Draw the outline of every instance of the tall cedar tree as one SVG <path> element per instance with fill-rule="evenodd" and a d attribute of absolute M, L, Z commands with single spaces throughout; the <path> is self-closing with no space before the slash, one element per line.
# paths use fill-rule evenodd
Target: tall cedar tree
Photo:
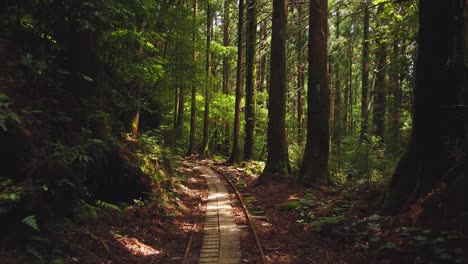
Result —
<path fill-rule="evenodd" d="M 369 97 L 369 34 L 370 12 L 369 7 L 371 0 L 364 0 L 364 25 L 363 32 L 362 65 L 362 75 L 361 106 L 361 124 L 360 137 L 361 141 L 367 140 L 368 127 L 369 105 L 368 99 Z"/>
<path fill-rule="evenodd" d="M 230 0 L 225 0 L 223 10 L 224 8 L 223 19 L 223 46 L 227 48 L 229 46 L 230 40 L 229 28 L 230 26 Z M 225 54 L 222 61 L 223 65 L 223 92 L 225 95 L 229 95 L 230 69 L 231 69 L 228 56 Z M 230 142 L 230 122 L 227 118 L 225 122 L 224 133 L 223 152 L 228 155 L 228 151 Z"/>
<path fill-rule="evenodd" d="M 333 140 L 337 145 L 341 145 L 341 133 L 343 121 L 342 118 L 342 111 L 341 96 L 342 98 L 340 70 L 341 71 L 339 56 L 334 57 L 334 67 L 333 65 L 335 75 L 334 86 L 334 114 L 333 112 L 334 117 L 333 132 L 332 136 Z M 336 12 L 335 33 L 335 38 L 338 42 L 340 38 L 340 10 L 338 9 L 334 12 Z M 341 46 L 337 45 L 337 50 Z"/>
<path fill-rule="evenodd" d="M 257 24 L 256 19 L 256 10 L 257 0 L 247 0 L 247 16 L 246 39 L 246 88 L 245 111 L 245 131 L 244 154 L 244 160 L 251 160 L 254 148 L 255 113 L 256 112 L 255 107 L 256 103 L 255 98 L 255 55 L 256 33 Z"/>
<path fill-rule="evenodd" d="M 448 182 L 449 195 L 460 195 L 451 202 L 449 207 L 452 211 L 456 207 L 462 211 L 467 210 L 468 205 L 462 201 L 468 201 L 468 196 L 465 189 L 468 184 L 467 175 L 458 170 L 467 166 L 457 166 L 467 159 L 459 153 L 467 152 L 464 146 L 466 135 L 464 125 L 467 117 L 461 111 L 466 111 L 466 107 L 459 107 L 467 104 L 466 48 L 467 42 L 467 33 L 466 1 L 454 0 L 435 1 L 429 0 L 421 0 L 419 7 L 419 44 L 416 71 L 415 103 L 414 124 L 409 144 L 406 152 L 400 161 L 391 180 L 384 202 L 383 208 L 386 212 L 395 213 L 405 204 L 425 195 L 442 182 Z"/>
<path fill-rule="evenodd" d="M 190 127 L 189 146 L 187 154 L 189 156 L 195 153 L 195 144 L 196 124 L 196 114 L 197 110 L 196 105 L 196 96 L 197 90 L 195 84 L 191 84 L 191 110 Z M 197 0 L 194 0 L 193 13 L 194 27 L 194 31 L 192 36 L 193 44 L 194 42 L 193 61 L 195 65 L 197 58 L 196 45 L 195 47 L 197 31 L 196 25 L 198 4 L 197 5 Z"/>
<path fill-rule="evenodd" d="M 286 43 L 287 33 L 286 29 L 287 21 L 287 0 L 273 0 L 273 7 L 272 31 L 271 46 L 270 75 L 270 87 L 269 94 L 268 115 L 269 121 L 267 131 L 267 149 L 268 153 L 265 167 L 262 176 L 270 176 L 274 174 L 289 174 L 291 170 L 288 154 L 288 148 L 285 119 L 286 113 L 286 94 L 287 84 L 286 61 Z"/>
<path fill-rule="evenodd" d="M 237 60 L 236 81 L 236 85 L 235 112 L 234 122 L 233 139 L 233 146 L 231 154 L 229 161 L 235 163 L 241 162 L 242 156 L 241 158 L 240 142 L 240 128 L 241 124 L 240 120 L 241 112 L 242 86 L 242 63 L 243 51 L 242 47 L 243 31 L 244 2 L 243 0 L 239 0 L 238 22 L 237 51 Z"/>
<path fill-rule="evenodd" d="M 302 164 L 300 175 L 302 181 L 312 183 L 327 184 L 329 173 L 329 157 L 330 135 L 329 125 L 330 123 L 330 92 L 328 83 L 327 66 L 328 61 L 327 48 L 327 40 L 328 22 L 327 18 L 328 0 L 310 0 L 309 28 L 309 43 L 308 50 L 309 54 L 308 91 L 307 141 Z"/>
<path fill-rule="evenodd" d="M 205 100 L 204 120 L 203 133 L 203 139 L 202 143 L 201 152 L 202 156 L 207 156 L 209 149 L 209 128 L 210 100 L 211 78 L 210 79 L 211 65 L 211 54 L 210 50 L 212 29 L 213 18 L 212 17 L 212 8 L 210 3 L 208 1 L 207 6 L 207 20 L 206 43 L 206 50 L 205 73 L 206 82 L 205 87 L 205 94 L 204 92 Z"/>
<path fill-rule="evenodd" d="M 379 32 L 376 42 L 377 47 L 378 46 L 376 54 L 377 58 L 376 73 L 376 77 L 374 91 L 375 91 L 374 96 L 373 119 L 375 127 L 375 135 L 379 137 L 384 143 L 385 139 L 386 115 L 386 68 L 387 54 L 386 45 L 383 39 L 383 32 Z M 379 6 L 379 15 L 383 10 L 383 6 Z"/>
<path fill-rule="evenodd" d="M 304 106 L 303 108 L 304 99 L 303 94 L 305 82 L 305 42 L 305 29 L 301 29 L 298 34 L 297 39 L 296 47 L 297 59 L 297 100 L 297 141 L 299 145 L 303 145 L 304 132 L 303 134 L 304 126 Z M 301 4 L 297 5 L 298 20 L 302 28 L 302 22 L 307 14 Z"/>

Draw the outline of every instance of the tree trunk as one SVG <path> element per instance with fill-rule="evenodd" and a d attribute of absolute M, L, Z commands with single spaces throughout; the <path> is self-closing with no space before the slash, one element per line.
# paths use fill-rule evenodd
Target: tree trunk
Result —
<path fill-rule="evenodd" d="M 178 105 L 179 103 L 179 87 L 176 87 L 174 90 L 174 106 L 173 111 L 174 109 L 173 120 L 173 124 L 174 132 L 177 128 L 178 111 L 179 109 Z"/>
<path fill-rule="evenodd" d="M 187 154 L 189 156 L 195 153 L 195 144 L 196 124 L 196 114 L 197 110 L 196 105 L 196 95 L 197 91 L 195 84 L 191 84 L 191 104 L 190 133 L 189 146 Z M 197 18 L 197 0 L 194 0 L 193 15 L 194 25 Z M 194 44 L 193 57 L 193 61 L 195 65 L 197 58 L 197 54 L 195 45 Z M 196 26 L 193 28 L 195 29 L 193 33 L 192 38 L 193 43 L 196 43 Z"/>
<path fill-rule="evenodd" d="M 332 138 L 335 143 L 340 146 L 341 140 L 341 131 L 343 122 L 342 118 L 341 107 L 341 98 L 342 90 L 341 92 L 340 73 L 340 63 L 337 55 L 335 58 L 334 70 L 335 76 L 334 84 L 335 82 L 334 89 L 334 123 L 333 127 L 334 127 Z M 340 11 L 336 9 L 336 33 L 335 37 L 339 44 L 340 32 Z M 337 53 L 339 52 L 337 49 Z"/>
<path fill-rule="evenodd" d="M 137 84 L 137 90 L 136 88 L 135 98 L 137 106 L 132 121 L 132 135 L 135 139 L 136 138 L 139 130 L 139 125 L 141 106 L 141 99 L 143 87 L 141 84 Z"/>
<path fill-rule="evenodd" d="M 233 146 L 229 162 L 237 163 L 241 161 L 240 138 L 240 122 L 241 110 L 242 88 L 242 63 L 243 51 L 242 47 L 243 29 L 244 0 L 239 0 L 238 27 L 237 59 L 236 82 L 236 87 L 235 110 L 234 124 L 233 139 Z"/>
<path fill-rule="evenodd" d="M 185 108 L 184 110 L 185 102 L 185 88 L 184 81 L 181 81 L 181 85 L 179 89 L 178 107 L 176 125 L 176 139 L 182 139 L 183 135 L 183 124 L 185 113 Z"/>
<path fill-rule="evenodd" d="M 466 134 L 463 120 L 459 120 L 461 113 L 456 111 L 456 106 L 468 103 L 462 100 L 463 89 L 467 90 L 466 67 L 466 13 L 466 1 L 451 0 L 439 1 L 421 0 L 419 7 L 419 45 L 416 69 L 415 108 L 413 128 L 408 148 L 397 167 L 387 190 L 383 206 L 384 212 L 395 213 L 404 205 L 426 194 L 443 181 L 447 182 L 457 178 L 450 171 L 462 162 L 466 162 L 466 158 L 462 158 L 458 152 L 463 150 Z M 463 184 L 467 186 L 466 175 L 461 177 Z M 464 188 L 459 188 L 459 192 L 465 192 Z M 463 210 L 468 209 L 465 203 Z"/>
<path fill-rule="evenodd" d="M 269 93 L 268 115 L 269 119 L 267 131 L 267 161 L 261 177 L 273 176 L 275 174 L 289 174 L 291 170 L 288 154 L 288 148 L 285 119 L 286 115 L 286 95 L 287 83 L 286 60 L 286 44 L 287 32 L 286 28 L 287 22 L 287 0 L 273 0 L 273 7 L 272 31 L 271 48 L 270 75 L 271 79 Z"/>
<path fill-rule="evenodd" d="M 246 88 L 245 111 L 245 123 L 246 121 L 245 130 L 244 155 L 244 160 L 251 160 L 254 148 L 254 137 L 256 104 L 255 97 L 255 55 L 256 33 L 256 29 L 257 25 L 256 20 L 256 0 L 247 0 L 247 12 L 246 57 Z"/>
<path fill-rule="evenodd" d="M 400 111 L 402 104 L 402 89 L 400 83 L 399 70 L 398 64 L 399 52 L 398 41 L 395 37 L 393 44 L 392 57 L 392 67 L 389 76 L 389 81 L 392 88 L 393 96 L 392 122 L 391 135 L 391 149 L 392 153 L 397 153 L 400 144 L 398 144 L 400 139 L 401 120 Z"/>
<path fill-rule="evenodd" d="M 385 140 L 385 135 L 386 113 L 386 60 L 387 54 L 385 45 L 381 41 L 377 41 L 377 45 L 379 45 L 378 52 L 377 50 L 378 63 L 376 67 L 376 76 L 375 91 L 374 100 L 373 119 L 375 127 L 375 135 L 380 138 L 383 143 Z"/>
<path fill-rule="evenodd" d="M 298 34 L 297 42 L 296 46 L 297 60 L 297 103 L 296 102 L 297 108 L 297 141 L 300 146 L 302 146 L 304 139 L 304 134 L 303 129 L 304 131 L 303 99 L 304 101 L 303 94 L 305 82 L 305 64 L 304 60 L 305 52 L 304 40 L 305 36 L 305 31 L 301 30 Z M 304 18 L 303 9 L 301 5 L 298 5 L 298 20 L 301 22 Z"/>
<path fill-rule="evenodd" d="M 345 108 L 344 117 L 344 133 L 347 135 L 350 130 L 350 120 L 352 116 L 352 77 L 353 73 L 352 71 L 353 55 L 352 40 L 352 36 L 348 36 L 347 47 L 347 53 L 349 60 L 348 59 L 349 62 L 347 66 L 348 68 L 347 78 L 346 89 L 344 97 L 344 104 Z"/>
<path fill-rule="evenodd" d="M 209 146 L 209 121 L 210 105 L 210 101 L 211 75 L 211 54 L 210 50 L 212 27 L 212 20 L 213 22 L 212 16 L 211 5 L 209 2 L 207 5 L 207 20 L 206 43 L 206 50 L 205 73 L 205 93 L 204 91 L 205 100 L 204 121 L 203 138 L 201 150 L 201 156 L 208 156 Z"/>
<path fill-rule="evenodd" d="M 368 101 L 369 93 L 369 25 L 370 15 L 369 6 L 371 0 L 364 0 L 365 4 L 364 11 L 363 46 L 362 53 L 362 80 L 361 103 L 361 124 L 360 137 L 361 141 L 367 140 L 368 126 L 368 119 L 369 111 L 368 107 L 369 99 Z"/>
<path fill-rule="evenodd" d="M 309 51 L 308 100 L 307 141 L 300 173 L 300 177 L 302 181 L 310 183 L 327 184 L 329 172 L 329 156 L 330 132 L 329 128 L 330 118 L 330 90 L 328 85 L 327 70 L 327 39 L 328 23 L 327 25 L 328 4 L 328 0 L 310 0 L 309 28 Z"/>
<path fill-rule="evenodd" d="M 224 0 L 223 29 L 223 46 L 228 48 L 230 40 L 229 32 L 230 20 L 230 7 L 229 9 L 230 0 Z M 230 67 L 229 60 L 228 56 L 223 56 L 223 93 L 227 95 L 229 94 Z M 230 130 L 230 122 L 226 119 L 224 127 L 224 132 L 223 153 L 229 154 Z"/>

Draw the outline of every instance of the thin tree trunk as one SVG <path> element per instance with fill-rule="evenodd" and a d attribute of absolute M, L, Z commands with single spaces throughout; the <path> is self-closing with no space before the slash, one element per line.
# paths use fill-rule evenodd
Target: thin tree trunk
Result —
<path fill-rule="evenodd" d="M 137 135 L 139 130 L 139 124 L 141 108 L 141 99 L 143 87 L 141 84 L 137 84 L 137 89 L 135 95 L 135 99 L 137 103 L 137 107 L 134 114 L 132 121 L 132 135 L 135 139 Z"/>
<path fill-rule="evenodd" d="M 342 116 L 341 107 L 341 98 L 342 90 L 341 92 L 340 73 L 340 63 L 337 55 L 335 58 L 334 70 L 335 74 L 334 97 L 334 124 L 333 126 L 334 128 L 332 137 L 334 141 L 339 146 L 341 142 L 341 133 L 343 121 Z M 335 26 L 336 33 L 335 37 L 337 41 L 339 41 L 340 35 L 340 11 L 336 9 L 336 22 Z"/>
<path fill-rule="evenodd" d="M 362 53 L 362 79 L 361 102 L 361 124 L 360 137 L 361 141 L 367 140 L 368 126 L 368 119 L 369 113 L 368 109 L 369 87 L 369 25 L 370 15 L 369 6 L 371 0 L 364 0 L 365 5 L 364 10 L 363 46 Z"/>
<path fill-rule="evenodd" d="M 183 81 L 180 82 L 182 83 L 180 87 L 180 88 L 178 104 L 178 111 L 176 123 L 176 139 L 182 139 L 183 135 L 183 124 L 185 113 L 185 107 L 184 109 L 185 103 L 185 86 Z"/>
<path fill-rule="evenodd" d="M 267 160 L 264 170 L 262 174 L 262 178 L 279 174 L 289 174 L 291 170 L 288 154 L 288 148 L 285 117 L 286 117 L 286 99 L 287 81 L 286 58 L 286 44 L 287 32 L 286 28 L 287 22 L 287 0 L 273 0 L 273 7 L 272 31 L 271 48 L 270 75 L 271 79 L 269 93 L 268 115 L 269 119 L 267 134 Z"/>
<path fill-rule="evenodd" d="M 389 77 L 390 79 L 389 81 L 392 88 L 393 94 L 392 124 L 392 132 L 391 137 L 392 137 L 391 141 L 392 145 L 391 149 L 393 153 L 396 153 L 400 144 L 398 144 L 400 139 L 401 119 L 400 111 L 402 103 L 402 91 L 399 78 L 400 79 L 397 66 L 398 64 L 399 52 L 398 41 L 395 37 L 393 44 L 392 53 L 392 63 L 393 67 L 391 69 Z"/>
<path fill-rule="evenodd" d="M 176 87 L 174 90 L 174 107 L 173 122 L 173 126 L 175 132 L 177 128 L 178 111 L 179 109 L 178 104 L 179 106 L 179 87 Z"/>
<path fill-rule="evenodd" d="M 386 83 L 385 79 L 386 75 L 386 48 L 381 42 L 377 44 L 380 45 L 378 49 L 377 55 L 379 58 L 376 70 L 376 81 L 375 85 L 374 106 L 373 116 L 375 127 L 375 135 L 379 137 L 384 143 L 385 139 L 386 107 Z"/>
<path fill-rule="evenodd" d="M 191 84 L 191 112 L 190 131 L 190 135 L 189 146 L 187 154 L 189 156 L 195 153 L 195 145 L 196 123 L 196 114 L 197 110 L 196 105 L 196 95 L 197 91 L 195 84 Z M 194 0 L 193 15 L 194 24 L 196 25 L 197 13 L 197 0 Z M 193 61 L 195 65 L 197 58 L 197 54 L 195 45 L 194 44 L 193 56 Z M 196 30 L 194 30 L 192 37 L 193 44 L 194 43 L 196 42 L 196 34 L 197 36 Z M 193 28 L 196 29 L 196 26 Z"/>
<path fill-rule="evenodd" d="M 255 114 L 256 110 L 255 89 L 255 55 L 256 33 L 256 29 L 257 25 L 256 20 L 256 0 L 248 0 L 247 6 L 246 51 L 246 88 L 245 111 L 245 123 L 246 121 L 245 130 L 244 155 L 244 160 L 249 160 L 252 158 L 254 147 Z"/>
<path fill-rule="evenodd" d="M 232 162 L 237 163 L 241 161 L 240 138 L 240 120 L 241 110 L 242 88 L 242 63 L 243 51 L 242 47 L 243 29 L 244 0 L 239 0 L 238 38 L 237 49 L 238 47 L 237 58 L 236 85 L 235 113 L 234 121 L 233 142 L 233 146 L 231 154 L 229 161 Z"/>
<path fill-rule="evenodd" d="M 223 29 L 223 46 L 228 48 L 230 40 L 229 30 L 230 22 L 230 13 L 229 15 L 230 7 L 229 9 L 230 0 L 224 0 Z M 223 93 L 227 95 L 229 94 L 230 67 L 229 60 L 228 56 L 223 56 Z M 230 122 L 226 119 L 224 127 L 224 133 L 223 152 L 227 154 L 229 153 L 230 129 Z"/>
<path fill-rule="evenodd" d="M 301 30 L 298 34 L 297 43 L 296 45 L 297 61 L 296 65 L 297 69 L 297 104 L 296 102 L 297 108 L 297 141 L 300 146 L 302 146 L 304 139 L 304 134 L 303 129 L 304 131 L 303 99 L 304 101 L 303 94 L 305 82 L 305 61 L 304 63 L 305 49 L 304 45 L 305 31 Z M 302 6 L 298 4 L 298 20 L 301 21 L 304 19 L 304 14 Z"/>
<path fill-rule="evenodd" d="M 201 152 L 202 156 L 207 156 L 209 149 L 209 123 L 210 103 L 211 73 L 211 54 L 210 50 L 212 27 L 212 13 L 211 8 L 212 8 L 210 3 L 208 3 L 207 8 L 207 15 L 206 48 L 205 75 L 206 82 L 205 87 L 205 93 L 204 91 L 205 100 L 204 121 L 203 138 Z"/>

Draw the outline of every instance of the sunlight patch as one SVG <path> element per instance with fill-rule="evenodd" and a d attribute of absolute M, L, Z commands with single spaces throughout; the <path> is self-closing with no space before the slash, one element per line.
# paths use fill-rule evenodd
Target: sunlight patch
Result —
<path fill-rule="evenodd" d="M 162 252 L 159 250 L 157 250 L 152 247 L 142 243 L 138 239 L 134 238 L 123 238 L 118 242 L 122 245 L 133 255 L 138 256 L 145 256 L 143 257 L 150 256 L 158 255 Z"/>

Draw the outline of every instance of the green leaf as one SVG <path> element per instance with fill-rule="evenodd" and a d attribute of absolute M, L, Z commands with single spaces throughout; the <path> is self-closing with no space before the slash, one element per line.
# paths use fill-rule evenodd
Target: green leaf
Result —
<path fill-rule="evenodd" d="M 40 231 L 37 224 L 36 216 L 35 215 L 32 215 L 25 217 L 21 222 L 26 225 L 32 228 L 37 231 Z"/>
<path fill-rule="evenodd" d="M 386 242 L 384 246 L 381 248 L 389 249 L 393 249 L 397 248 L 397 244 L 393 242 Z"/>
<path fill-rule="evenodd" d="M 425 241 L 428 239 L 426 237 L 419 235 L 413 238 L 416 240 L 419 241 Z"/>
<path fill-rule="evenodd" d="M 367 218 L 369 221 L 376 221 L 380 219 L 381 217 L 378 215 L 375 214 L 370 216 Z"/>
<path fill-rule="evenodd" d="M 85 81 L 93 82 L 94 80 L 90 77 L 86 75 L 82 75 L 83 79 L 87 80 Z"/>

